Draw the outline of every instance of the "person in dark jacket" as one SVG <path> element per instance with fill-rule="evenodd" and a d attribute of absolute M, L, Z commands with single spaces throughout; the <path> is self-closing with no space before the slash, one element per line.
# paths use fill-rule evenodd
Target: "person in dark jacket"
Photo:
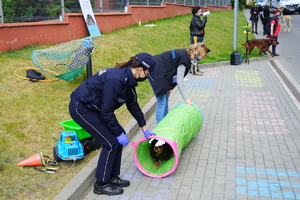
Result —
<path fill-rule="evenodd" d="M 116 109 L 126 104 L 128 110 L 136 120 L 147 140 L 150 135 L 156 135 L 147 129 L 144 115 L 137 101 L 137 96 L 135 88 L 139 81 L 144 81 L 149 77 L 155 80 L 154 71 L 156 62 L 152 55 L 145 53 L 140 53 L 135 56 L 131 57 L 129 62 L 119 63 L 113 68 L 109 68 L 101 70 L 86 80 L 76 89 L 70 95 L 71 100 L 69 106 L 69 112 L 74 121 L 97 140 L 102 145 L 102 149 L 100 155 L 96 171 L 96 181 L 94 184 L 94 194 L 118 195 L 123 193 L 122 187 L 126 187 L 130 185 L 129 180 L 124 180 L 118 177 L 120 173 L 121 158 L 123 145 L 127 145 L 129 141 L 124 129 L 119 123 L 114 113 Z"/>
<path fill-rule="evenodd" d="M 266 32 L 266 38 L 270 38 L 275 39 L 278 41 L 278 36 L 280 32 L 281 28 L 281 24 L 279 22 L 279 18 L 281 13 L 280 10 L 277 9 L 273 11 L 274 15 L 274 16 L 270 18 L 271 22 L 270 20 L 270 32 L 269 36 Z M 274 56 L 278 56 L 280 55 L 276 53 L 276 46 L 278 45 L 272 45 L 272 52 Z"/>
<path fill-rule="evenodd" d="M 155 81 L 149 79 L 152 88 L 157 99 L 156 116 L 156 120 L 158 124 L 168 113 L 168 100 L 171 90 L 175 88 L 177 84 L 183 99 L 185 103 L 191 105 L 192 101 L 188 97 L 184 90 L 183 84 L 183 80 L 184 76 L 186 76 L 190 69 L 191 65 L 206 57 L 206 56 L 211 50 L 203 43 L 197 43 L 192 45 L 191 45 L 185 49 L 177 49 L 164 52 L 160 54 L 154 56 L 156 63 L 155 71 L 156 79 Z"/>
<path fill-rule="evenodd" d="M 192 8 L 192 14 L 193 16 L 191 20 L 189 30 L 190 28 L 190 43 L 193 44 L 201 42 L 203 42 L 205 33 L 205 26 L 207 22 L 207 16 L 204 16 L 202 21 L 201 19 L 201 16 L 203 16 L 201 9 L 201 7 L 197 6 Z M 201 75 L 203 74 L 198 67 L 198 63 L 194 63 L 196 64 L 191 67 L 191 73 L 195 75 Z"/>
<path fill-rule="evenodd" d="M 254 33 L 258 34 L 257 29 L 257 27 L 259 19 L 259 9 L 255 4 L 257 3 L 255 2 L 253 7 L 251 8 L 250 13 L 251 14 L 250 19 L 252 23 L 252 33 Z"/>
<path fill-rule="evenodd" d="M 207 16 L 204 16 L 203 20 L 202 21 L 200 17 L 203 16 L 201 11 L 201 7 L 197 6 L 192 8 L 192 12 L 193 16 L 191 20 L 189 30 L 190 28 L 190 43 L 193 44 L 201 42 L 203 42 L 205 33 L 205 26 L 207 22 Z"/>
<path fill-rule="evenodd" d="M 273 13 L 273 9 L 270 8 L 270 2 L 267 2 L 265 6 L 264 7 L 262 13 L 263 11 L 263 18 L 262 22 L 263 26 L 263 31 L 265 28 L 265 26 L 268 22 L 270 18 L 270 13 Z M 265 32 L 263 32 L 263 35 L 265 35 Z"/>

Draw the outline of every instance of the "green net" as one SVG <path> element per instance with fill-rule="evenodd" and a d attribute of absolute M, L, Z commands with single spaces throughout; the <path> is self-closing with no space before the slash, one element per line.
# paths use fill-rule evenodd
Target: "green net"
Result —
<path fill-rule="evenodd" d="M 78 77 L 87 63 L 90 59 L 95 47 L 93 43 L 92 38 L 87 37 L 80 39 L 71 41 L 53 46 L 46 49 L 36 50 L 33 51 L 31 57 L 32 61 L 36 66 L 49 74 L 53 76 L 67 81 L 71 81 Z"/>

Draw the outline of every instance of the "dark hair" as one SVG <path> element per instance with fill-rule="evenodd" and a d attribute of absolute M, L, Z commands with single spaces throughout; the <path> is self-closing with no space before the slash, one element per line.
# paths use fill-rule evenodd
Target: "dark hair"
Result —
<path fill-rule="evenodd" d="M 195 6 L 197 7 L 193 7 L 192 10 L 192 14 L 195 15 L 198 11 L 198 10 L 202 8 L 199 6 Z"/>
<path fill-rule="evenodd" d="M 129 65 L 132 67 L 130 68 L 134 68 L 143 67 L 141 63 L 139 62 L 138 61 L 135 57 L 131 57 L 129 61 L 121 63 L 116 63 L 115 68 L 121 68 L 126 66 Z"/>

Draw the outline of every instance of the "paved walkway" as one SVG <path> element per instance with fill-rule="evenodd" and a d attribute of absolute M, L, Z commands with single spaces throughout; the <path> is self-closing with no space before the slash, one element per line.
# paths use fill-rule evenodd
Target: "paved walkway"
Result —
<path fill-rule="evenodd" d="M 234 66 L 227 62 L 212 67 L 206 65 L 203 76 L 191 76 L 189 80 L 185 82 L 188 95 L 202 111 L 204 116 L 204 123 L 200 131 L 182 151 L 178 168 L 174 173 L 161 179 L 147 177 L 137 169 L 133 156 L 133 147 L 129 145 L 124 149 L 121 174 L 122 177 L 131 181 L 130 187 L 124 188 L 124 194 L 116 196 L 95 195 L 90 187 L 81 199 L 90 200 L 118 199 L 123 200 L 181 200 L 190 199 L 200 200 L 267 199 L 300 199 L 300 103 L 296 96 L 299 91 L 300 75 L 299 64 L 295 61 L 300 59 L 299 47 L 300 43 L 300 15 L 293 15 L 293 29 L 291 33 L 280 33 L 278 51 L 279 57 L 263 59 L 256 61 L 251 59 L 249 63 L 244 63 Z M 182 101 L 179 91 L 175 90 L 171 93 L 170 108 L 173 108 Z M 151 130 L 156 126 L 155 115 L 152 115 L 147 124 Z M 140 131 L 136 133 L 131 140 L 137 142 L 144 136 Z M 258 34 L 258 38 L 262 38 L 262 34 Z M 293 87 L 296 92 L 292 93 Z"/>
<path fill-rule="evenodd" d="M 291 74 L 298 84 L 300 84 L 300 72 L 299 68 L 300 66 L 299 62 L 300 54 L 299 48 L 300 40 L 299 42 L 300 24 L 300 15 L 295 13 L 290 14 L 290 15 L 293 19 L 293 26 L 291 32 L 286 32 L 281 31 L 279 34 L 278 40 L 280 44 L 279 44 L 277 48 L 277 52 L 280 56 L 275 59 L 280 62 L 284 69 Z M 258 30 L 258 35 L 256 35 L 256 38 L 260 39 L 261 38 L 267 38 L 262 34 L 263 30 L 261 21 L 259 21 Z M 250 11 L 248 10 L 244 11 L 246 18 L 249 19 L 250 17 Z M 251 23 L 249 20 L 249 24 L 251 25 Z M 270 49 L 271 51 L 271 46 Z"/>

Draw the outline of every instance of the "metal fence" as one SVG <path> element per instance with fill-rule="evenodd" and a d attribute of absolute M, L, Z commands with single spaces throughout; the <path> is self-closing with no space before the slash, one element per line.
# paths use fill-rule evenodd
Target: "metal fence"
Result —
<path fill-rule="evenodd" d="M 0 0 L 0 23 L 13 23 L 26 22 L 49 21 L 64 21 L 64 13 L 81 13 L 81 9 L 80 5 L 79 0 L 14 0 Z M 108 12 L 127 12 L 127 5 L 162 5 L 166 2 L 181 4 L 186 5 L 204 6 L 208 5 L 225 7 L 227 4 L 231 4 L 231 0 L 90 0 L 94 13 L 101 12 L 99 13 Z"/>

